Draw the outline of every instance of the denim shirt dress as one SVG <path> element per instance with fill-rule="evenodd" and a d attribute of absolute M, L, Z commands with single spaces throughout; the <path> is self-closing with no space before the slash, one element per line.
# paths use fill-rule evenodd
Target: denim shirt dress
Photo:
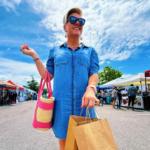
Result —
<path fill-rule="evenodd" d="M 99 62 L 98 55 L 94 48 L 85 46 L 82 42 L 82 46 L 78 47 L 74 50 L 71 49 L 65 42 L 65 43 L 60 46 L 55 47 L 50 50 L 49 55 L 46 66 L 46 69 L 52 74 L 54 78 L 53 87 L 53 96 L 55 99 L 54 105 L 53 120 L 53 124 L 52 129 L 56 137 L 60 139 L 66 139 L 67 132 L 69 120 L 70 115 L 75 115 L 79 116 L 81 111 L 82 102 L 82 98 L 85 92 L 88 85 L 89 77 L 93 74 L 98 74 L 99 72 Z M 95 111 L 92 107 L 89 111 L 90 117 L 95 117 Z M 81 116 L 86 116 L 86 108 L 84 108 L 82 112 Z"/>

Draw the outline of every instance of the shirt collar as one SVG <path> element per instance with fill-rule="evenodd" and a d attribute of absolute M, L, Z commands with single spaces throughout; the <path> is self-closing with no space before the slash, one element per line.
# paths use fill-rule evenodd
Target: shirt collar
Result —
<path fill-rule="evenodd" d="M 64 43 L 60 46 L 60 48 L 63 47 L 68 48 L 68 46 L 66 42 Z M 81 48 L 90 48 L 84 44 L 84 43 L 80 43 L 82 44 Z"/>

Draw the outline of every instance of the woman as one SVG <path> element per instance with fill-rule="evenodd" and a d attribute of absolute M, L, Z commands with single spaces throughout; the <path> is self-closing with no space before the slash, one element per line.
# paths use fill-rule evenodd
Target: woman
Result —
<path fill-rule="evenodd" d="M 112 90 L 113 103 L 113 108 L 115 108 L 115 105 L 117 97 L 117 87 L 114 87 L 113 92 Z"/>
<path fill-rule="evenodd" d="M 67 132 L 69 120 L 69 115 L 75 115 L 79 116 L 82 108 L 83 107 L 93 108 L 95 104 L 99 105 L 99 102 L 95 96 L 96 91 L 96 87 L 98 83 L 98 78 L 99 64 L 98 55 L 94 48 L 86 46 L 82 43 L 79 43 L 79 40 L 82 33 L 83 27 L 85 20 L 81 18 L 82 16 L 82 11 L 77 8 L 71 8 L 65 16 L 63 20 L 64 26 L 63 26 L 65 33 L 66 31 L 67 42 L 66 42 L 60 46 L 57 46 L 50 50 L 48 60 L 45 68 L 39 57 L 35 51 L 30 48 L 27 50 L 25 49 L 26 45 L 25 44 L 21 46 L 21 49 L 24 54 L 32 56 L 35 61 L 38 71 L 42 78 L 45 78 L 46 69 L 48 70 L 50 75 L 51 79 L 54 77 L 53 97 L 55 97 L 54 109 L 53 120 L 54 120 L 52 128 L 56 136 L 59 140 L 60 147 L 59 150 L 64 150 Z M 85 116 L 86 112 L 84 108 L 82 116 Z M 92 109 L 90 115 L 94 118 L 95 114 L 92 116 Z"/>

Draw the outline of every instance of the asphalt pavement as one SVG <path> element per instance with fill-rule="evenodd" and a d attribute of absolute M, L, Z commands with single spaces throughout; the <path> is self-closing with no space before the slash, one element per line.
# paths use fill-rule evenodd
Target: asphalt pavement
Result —
<path fill-rule="evenodd" d="M 13 104 L 9 106 L 0 106 L 0 150 L 58 150 L 59 144 L 58 146 L 58 141 L 53 134 L 52 130 L 46 131 L 41 131 L 37 130 L 32 127 L 32 123 L 36 101 L 29 101 L 21 102 L 17 104 Z M 118 150 L 150 150 L 150 111 L 138 110 L 135 109 L 134 111 L 123 108 L 121 110 L 115 109 L 110 105 L 105 105 L 101 106 L 96 106 L 96 110 L 100 118 L 107 118 L 113 133 L 115 140 L 117 144 Z"/>

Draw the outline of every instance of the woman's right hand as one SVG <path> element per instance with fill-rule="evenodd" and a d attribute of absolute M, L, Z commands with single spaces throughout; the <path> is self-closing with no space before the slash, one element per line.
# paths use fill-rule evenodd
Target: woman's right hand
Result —
<path fill-rule="evenodd" d="M 20 47 L 20 51 L 21 50 L 23 54 L 28 55 L 34 57 L 36 55 L 37 55 L 34 49 L 30 48 L 25 44 L 24 44 Z M 28 47 L 28 48 L 27 49 L 27 47 Z"/>

